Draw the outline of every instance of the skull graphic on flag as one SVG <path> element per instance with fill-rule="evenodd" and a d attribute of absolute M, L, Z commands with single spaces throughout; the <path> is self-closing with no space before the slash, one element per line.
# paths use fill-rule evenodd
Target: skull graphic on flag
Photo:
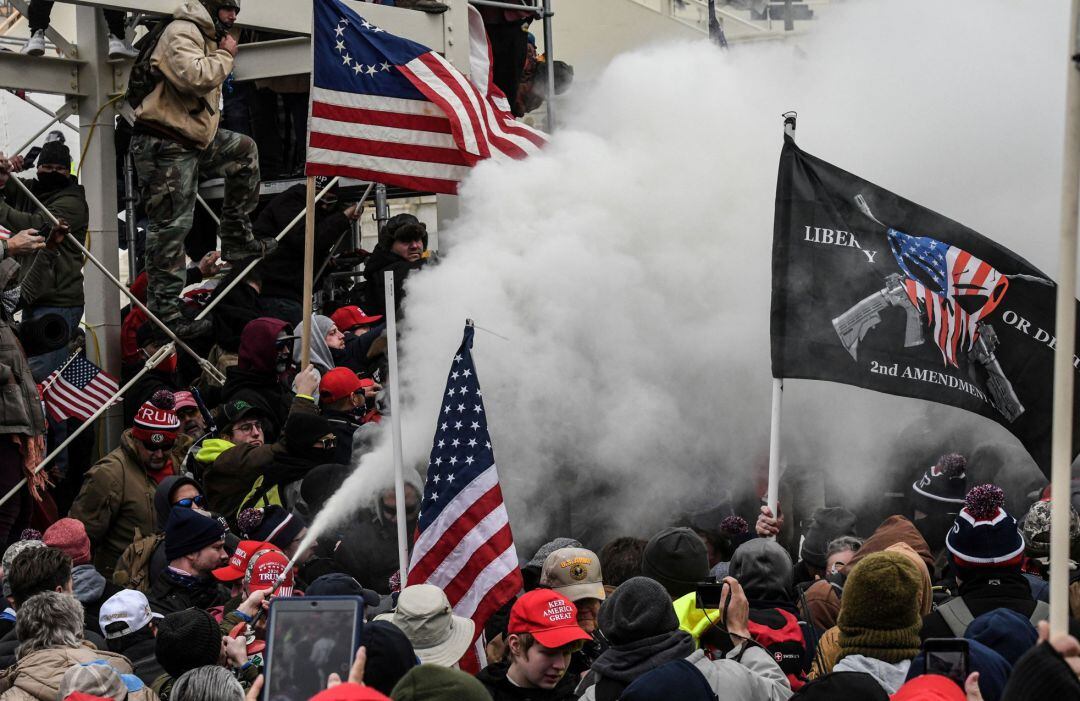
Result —
<path fill-rule="evenodd" d="M 958 248 L 929 237 L 915 237 L 890 228 L 887 233 L 892 252 L 905 275 L 904 287 L 911 304 L 925 315 L 926 324 L 946 363 L 957 367 L 957 349 L 970 351 L 978 337 L 980 320 L 991 314 L 1003 299 L 1009 283 L 1008 278 L 987 263 Z"/>

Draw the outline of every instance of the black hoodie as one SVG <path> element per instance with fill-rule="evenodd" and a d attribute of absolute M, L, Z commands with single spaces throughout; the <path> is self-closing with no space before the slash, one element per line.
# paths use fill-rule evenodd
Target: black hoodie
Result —
<path fill-rule="evenodd" d="M 519 687 L 507 678 L 507 673 L 510 666 L 510 662 L 504 662 L 488 665 L 475 676 L 485 687 L 494 701 L 561 701 L 575 698 L 575 689 L 578 679 L 569 674 L 564 675 L 554 689 L 527 688 Z"/>
<path fill-rule="evenodd" d="M 260 317 L 248 323 L 242 330 L 237 365 L 226 370 L 226 381 L 221 390 L 222 403 L 235 400 L 243 400 L 263 411 L 266 417 L 264 427 L 264 439 L 267 444 L 276 440 L 288 414 L 292 396 L 282 384 L 276 371 L 277 355 L 277 337 L 280 332 L 287 329 L 287 322 L 269 317 Z"/>

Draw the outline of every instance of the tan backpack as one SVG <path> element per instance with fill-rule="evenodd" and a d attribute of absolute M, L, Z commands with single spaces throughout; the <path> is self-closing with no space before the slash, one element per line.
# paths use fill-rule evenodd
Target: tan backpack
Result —
<path fill-rule="evenodd" d="M 142 536 L 141 531 L 136 528 L 134 541 L 122 553 L 113 574 L 113 582 L 118 586 L 143 592 L 148 593 L 151 587 L 150 574 L 150 564 L 152 556 L 159 543 L 164 540 L 164 534 L 158 534 L 147 536 Z"/>

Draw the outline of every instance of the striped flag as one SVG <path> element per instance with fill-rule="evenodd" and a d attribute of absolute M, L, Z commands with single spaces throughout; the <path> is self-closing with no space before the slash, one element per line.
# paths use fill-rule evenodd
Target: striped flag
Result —
<path fill-rule="evenodd" d="M 908 297 L 912 304 L 926 315 L 926 322 L 946 364 L 958 368 L 958 350 L 970 351 L 978 337 L 978 323 L 996 309 L 1009 286 L 1009 279 L 986 262 L 955 246 L 949 245 L 930 237 L 913 236 L 890 228 L 887 234 L 893 254 L 907 278 L 904 282 Z"/>
<path fill-rule="evenodd" d="M 455 614 L 472 619 L 476 625 L 473 653 L 461 661 L 462 668 L 476 673 L 483 664 L 483 645 L 480 636 L 489 616 L 515 597 L 522 587 L 519 565 L 494 459 L 482 397 L 471 353 L 474 330 L 471 324 L 465 328 L 463 341 L 453 359 L 436 428 L 408 577 L 408 584 L 430 583 L 445 591 Z"/>
<path fill-rule="evenodd" d="M 117 381 L 86 358 L 84 351 L 80 350 L 75 357 L 48 376 L 44 382 L 42 394 L 46 408 L 51 416 L 58 421 L 74 418 L 84 421 L 88 420 L 96 410 L 107 404 L 119 388 Z"/>
<path fill-rule="evenodd" d="M 422 45 L 391 34 L 374 25 L 337 0 L 314 0 L 313 49 L 314 63 L 306 173 L 310 176 L 345 176 L 428 192 L 454 194 L 471 167 L 488 158 L 522 158 L 537 151 L 548 140 L 544 134 L 515 120 L 502 93 L 491 82 L 490 53 L 477 48 L 470 60 L 473 70 L 487 71 L 473 78 L 482 82 L 481 88 L 440 55 Z"/>

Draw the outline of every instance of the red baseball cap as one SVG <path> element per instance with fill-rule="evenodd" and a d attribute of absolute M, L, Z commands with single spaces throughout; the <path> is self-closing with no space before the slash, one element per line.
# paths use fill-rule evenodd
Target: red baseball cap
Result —
<path fill-rule="evenodd" d="M 270 546 L 254 553 L 250 559 L 245 577 L 245 582 L 249 592 L 272 589 L 288 564 L 288 558 L 276 547 Z M 291 569 L 274 596 L 281 597 L 288 597 L 293 596 L 294 577 Z"/>
<path fill-rule="evenodd" d="M 244 577 L 251 557 L 254 553 L 262 549 L 275 548 L 273 544 L 252 540 L 244 540 L 239 542 L 230 559 L 228 565 L 214 570 L 212 574 L 218 580 L 224 582 L 234 582 Z"/>
<path fill-rule="evenodd" d="M 540 588 L 526 593 L 517 600 L 511 609 L 507 633 L 529 633 L 542 645 L 549 648 L 558 648 L 574 642 L 592 640 L 591 636 L 577 624 L 577 610 L 574 604 L 563 596 L 549 589 Z"/>
<path fill-rule="evenodd" d="M 340 330 L 347 331 L 359 326 L 367 326 L 377 323 L 383 319 L 383 315 L 367 315 L 362 309 L 354 305 L 341 307 L 334 312 L 330 318 Z"/>
<path fill-rule="evenodd" d="M 338 367 L 332 369 L 322 376 L 319 387 L 320 397 L 320 403 L 325 404 L 335 402 L 349 396 L 365 386 L 353 371 L 345 367 Z"/>

